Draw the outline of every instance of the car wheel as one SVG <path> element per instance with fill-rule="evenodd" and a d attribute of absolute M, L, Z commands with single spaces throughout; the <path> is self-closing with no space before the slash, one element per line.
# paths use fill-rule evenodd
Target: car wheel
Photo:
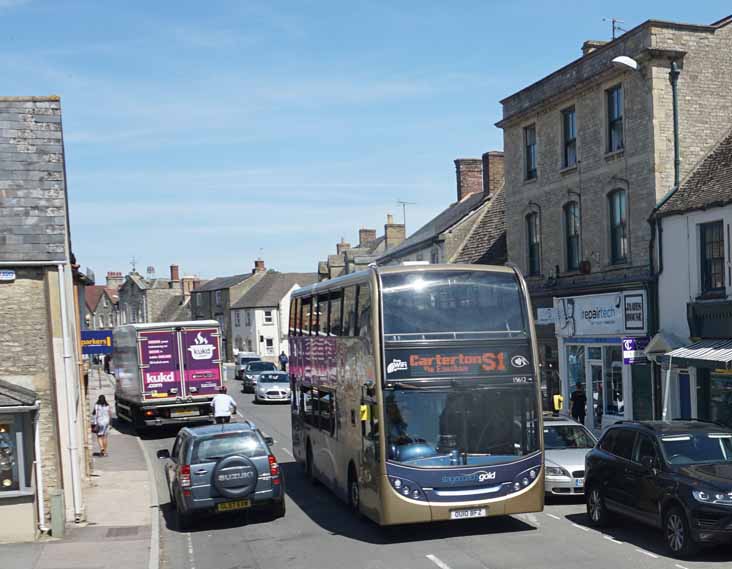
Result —
<path fill-rule="evenodd" d="M 601 489 L 597 486 L 593 486 L 587 491 L 586 495 L 587 513 L 592 525 L 599 527 L 607 527 L 610 523 L 610 514 L 606 508 L 604 495 Z"/>
<path fill-rule="evenodd" d="M 664 517 L 664 536 L 666 546 L 672 555 L 680 558 L 684 558 L 694 554 L 698 549 L 698 544 L 693 541 L 686 516 L 680 508 L 676 507 L 672 507 L 666 513 Z"/>

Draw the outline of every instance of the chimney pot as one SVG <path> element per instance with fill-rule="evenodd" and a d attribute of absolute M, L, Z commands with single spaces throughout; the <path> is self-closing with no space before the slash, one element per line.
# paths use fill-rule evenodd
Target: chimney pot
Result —
<path fill-rule="evenodd" d="M 457 194 L 457 200 L 460 201 L 469 195 L 483 191 L 483 163 L 481 159 L 457 159 L 454 161 L 456 168 Z"/>

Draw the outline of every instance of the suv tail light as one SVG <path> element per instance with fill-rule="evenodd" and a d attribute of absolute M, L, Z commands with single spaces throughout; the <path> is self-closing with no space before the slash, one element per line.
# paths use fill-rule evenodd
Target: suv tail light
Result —
<path fill-rule="evenodd" d="M 271 454 L 268 456 L 270 468 L 270 474 L 272 478 L 272 483 L 276 485 L 280 484 L 280 480 L 279 478 L 280 474 L 280 470 L 275 456 Z"/>
<path fill-rule="evenodd" d="M 191 474 L 190 465 L 185 464 L 180 466 L 179 477 L 179 483 L 181 488 L 191 488 Z"/>

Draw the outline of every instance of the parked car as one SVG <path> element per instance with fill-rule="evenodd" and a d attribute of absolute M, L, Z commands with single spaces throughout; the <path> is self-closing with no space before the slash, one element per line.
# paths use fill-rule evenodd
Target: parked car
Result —
<path fill-rule="evenodd" d="M 278 370 L 275 364 L 271 362 L 260 361 L 252 362 L 245 366 L 242 387 L 242 392 L 251 392 L 253 393 L 256 387 L 258 378 L 261 373 L 277 372 Z"/>
<path fill-rule="evenodd" d="M 586 428 L 569 417 L 544 417 L 545 475 L 545 493 L 555 495 L 579 495 L 584 494 L 585 467 L 585 455 L 597 444 L 597 438 Z"/>
<path fill-rule="evenodd" d="M 263 436 L 253 423 L 246 421 L 239 423 L 181 429 L 175 440 L 172 450 L 165 449 L 158 451 L 158 458 L 166 460 L 165 471 L 171 504 L 175 510 L 179 528 L 184 529 L 191 525 L 195 514 L 208 513 L 221 513 L 258 508 L 268 509 L 274 518 L 285 516 L 285 482 L 276 459 L 270 449 L 271 439 Z"/>
<path fill-rule="evenodd" d="M 239 352 L 235 358 L 236 366 L 236 371 L 235 375 L 236 379 L 242 380 L 244 377 L 244 370 L 248 364 L 257 361 L 261 361 L 261 357 L 257 354 L 253 352 Z"/>
<path fill-rule="evenodd" d="M 619 422 L 605 431 L 598 444 L 586 457 L 587 510 L 592 525 L 601 526 L 610 524 L 614 515 L 626 516 L 663 530 L 666 546 L 673 555 L 683 558 L 692 555 L 700 544 L 732 542 L 732 429 L 717 424 L 698 421 L 673 421 L 669 422 Z"/>
<path fill-rule="evenodd" d="M 263 373 L 259 374 L 256 387 L 254 390 L 254 403 L 277 401 L 282 402 L 290 402 L 291 392 L 288 373 L 281 371 Z"/>

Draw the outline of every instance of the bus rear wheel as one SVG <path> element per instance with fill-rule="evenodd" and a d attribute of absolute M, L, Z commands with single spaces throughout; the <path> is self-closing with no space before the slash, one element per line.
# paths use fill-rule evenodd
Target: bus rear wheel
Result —
<path fill-rule="evenodd" d="M 358 477 L 352 464 L 349 468 L 348 485 L 348 501 L 349 505 L 354 512 L 358 514 L 360 511 L 360 487 L 358 481 Z"/>

